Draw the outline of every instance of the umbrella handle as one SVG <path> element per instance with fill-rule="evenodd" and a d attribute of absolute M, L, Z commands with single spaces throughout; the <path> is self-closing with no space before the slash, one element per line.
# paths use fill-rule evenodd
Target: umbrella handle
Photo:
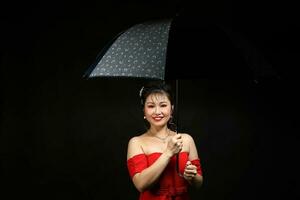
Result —
<path fill-rule="evenodd" d="M 177 78 L 176 81 L 176 89 L 175 93 L 176 97 L 175 98 L 175 108 L 176 108 L 175 110 L 176 114 L 175 112 L 176 118 L 176 134 L 178 134 L 179 125 L 178 124 L 178 117 L 179 119 L 178 112 L 178 98 L 179 82 Z M 179 167 L 179 154 L 180 152 L 176 154 L 176 170 L 179 176 L 183 176 L 180 174 Z"/>

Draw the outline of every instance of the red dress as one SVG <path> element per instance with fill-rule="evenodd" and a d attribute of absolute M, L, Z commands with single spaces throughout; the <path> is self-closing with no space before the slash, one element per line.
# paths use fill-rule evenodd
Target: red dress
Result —
<path fill-rule="evenodd" d="M 160 177 L 158 182 L 150 189 L 145 191 L 140 194 L 139 200 L 172 200 L 170 199 L 179 200 L 188 200 L 189 198 L 187 191 L 188 182 L 182 177 L 178 175 L 176 168 L 176 156 L 173 156 L 163 172 Z M 136 155 L 131 158 L 127 160 L 127 165 L 129 173 L 131 178 L 137 173 L 139 173 L 146 168 L 150 166 L 160 157 L 161 153 L 152 153 L 148 155 L 142 154 Z M 181 152 L 179 155 L 179 171 L 182 175 L 184 170 L 187 160 L 188 162 L 188 157 L 189 153 L 187 152 Z M 202 172 L 199 159 L 190 161 L 197 167 L 198 174 L 202 175 Z"/>

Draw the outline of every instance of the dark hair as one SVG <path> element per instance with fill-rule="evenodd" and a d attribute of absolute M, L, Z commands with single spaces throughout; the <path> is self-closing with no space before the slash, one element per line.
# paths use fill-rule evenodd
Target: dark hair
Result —
<path fill-rule="evenodd" d="M 166 94 L 171 103 L 171 105 L 174 105 L 173 94 L 172 95 L 172 90 L 171 86 L 164 81 L 154 81 L 150 82 L 146 85 L 142 87 L 139 94 L 140 96 L 141 101 L 141 105 L 144 106 L 146 100 L 149 95 L 152 94 L 157 93 Z"/>
<path fill-rule="evenodd" d="M 145 102 L 148 96 L 152 94 L 158 93 L 161 94 L 165 94 L 168 98 L 169 99 L 172 106 L 174 105 L 174 97 L 173 95 L 171 86 L 164 81 L 153 81 L 146 84 L 146 85 L 142 87 L 139 93 L 142 108 L 144 108 Z M 172 117 L 168 122 L 168 128 L 169 128 L 174 131 L 176 131 L 176 124 L 172 123 Z M 146 123 L 148 129 L 150 127 L 149 123 Z"/>

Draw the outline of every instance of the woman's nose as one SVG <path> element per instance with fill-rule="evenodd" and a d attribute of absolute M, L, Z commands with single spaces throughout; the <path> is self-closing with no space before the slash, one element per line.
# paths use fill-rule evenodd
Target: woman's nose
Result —
<path fill-rule="evenodd" d="M 161 111 L 157 106 L 155 109 L 155 114 L 160 114 L 161 112 Z"/>

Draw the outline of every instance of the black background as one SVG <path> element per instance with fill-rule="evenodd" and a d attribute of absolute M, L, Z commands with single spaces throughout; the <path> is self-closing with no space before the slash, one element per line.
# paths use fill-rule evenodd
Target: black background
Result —
<path fill-rule="evenodd" d="M 103 79 L 85 80 L 82 76 L 105 44 L 120 32 L 137 23 L 152 19 L 171 17 L 179 12 L 182 19 L 189 27 L 198 26 L 197 21 L 207 21 L 225 25 L 243 36 L 265 60 L 275 73 L 271 76 L 250 77 L 245 78 L 231 69 L 229 63 L 219 66 L 210 73 L 179 81 L 179 116 L 180 130 L 190 133 L 194 138 L 200 155 L 204 176 L 204 186 L 199 190 L 191 190 L 192 199 L 297 199 L 299 177 L 297 171 L 298 147 L 296 119 L 298 105 L 297 68 L 299 64 L 299 28 L 297 8 L 293 2 L 253 1 L 171 1 L 100 1 L 13 1 L 1 3 L 1 107 L 0 164 L 1 199 L 18 199 L 22 198 L 37 199 L 138 199 L 138 193 L 129 178 L 126 166 L 127 143 L 129 138 L 144 131 L 143 116 L 139 106 L 138 91 L 146 80 L 117 80 Z M 202 58 L 196 56 L 199 48 L 194 46 L 191 38 L 186 37 L 180 44 L 188 44 L 180 52 L 194 52 L 192 57 L 187 53 L 184 58 L 189 58 L 189 66 L 176 65 L 176 59 L 169 62 L 176 67 L 176 72 L 179 76 L 181 68 L 198 66 Z"/>

